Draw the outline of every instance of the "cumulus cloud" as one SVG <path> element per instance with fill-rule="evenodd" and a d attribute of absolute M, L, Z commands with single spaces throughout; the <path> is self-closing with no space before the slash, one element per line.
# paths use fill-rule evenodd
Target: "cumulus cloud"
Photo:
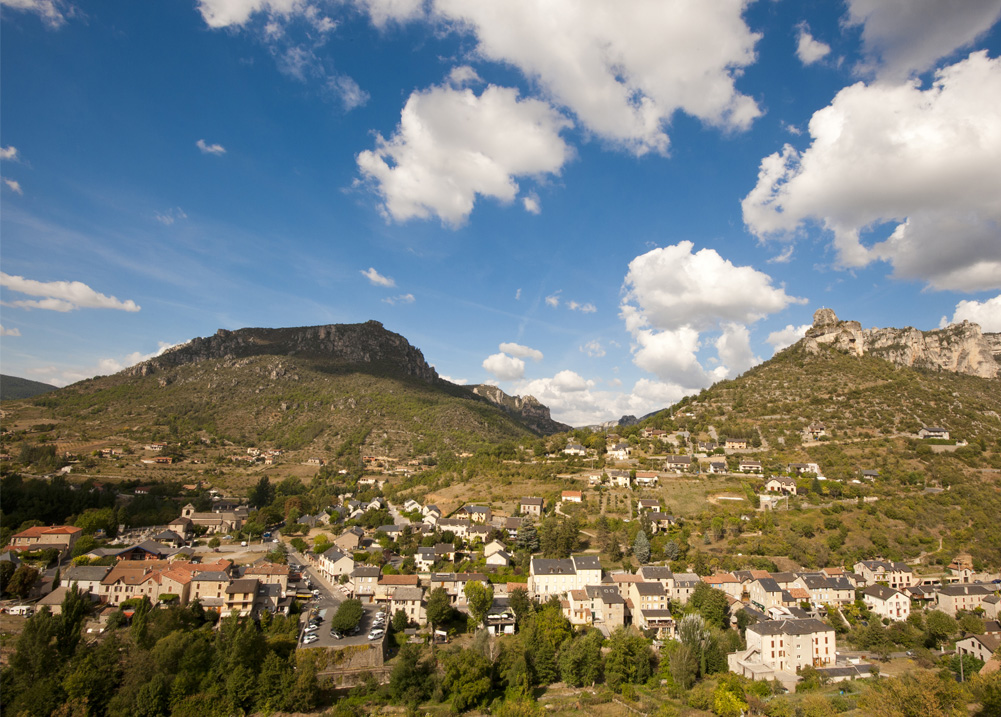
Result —
<path fill-rule="evenodd" d="M 355 4 L 368 13 L 374 25 L 381 28 L 393 22 L 401 23 L 419 18 L 424 15 L 424 0 L 355 0 Z"/>
<path fill-rule="evenodd" d="M 515 343 L 500 343 L 499 350 L 512 356 L 531 359 L 536 362 L 543 360 L 543 353 L 539 350 Z"/>
<path fill-rule="evenodd" d="M 335 75 L 327 79 L 327 88 L 341 103 L 345 111 L 350 111 L 367 103 L 370 98 L 369 93 L 363 90 L 354 79 L 346 75 Z"/>
<path fill-rule="evenodd" d="M 18 181 L 6 178 L 3 178 L 3 181 L 10 190 L 19 195 L 23 195 L 23 189 Z"/>
<path fill-rule="evenodd" d="M 811 324 L 807 324 L 796 326 L 789 324 L 783 329 L 771 332 L 766 339 L 766 343 L 770 344 L 774 349 L 773 354 L 777 353 L 783 349 L 791 345 L 804 337 L 806 332 L 811 326 Z"/>
<path fill-rule="evenodd" d="M 460 87 L 482 81 L 477 72 L 471 67 L 467 65 L 454 67 L 449 74 L 449 82 L 456 87 Z"/>
<path fill-rule="evenodd" d="M 513 388 L 516 393 L 523 396 L 531 395 L 550 408 L 554 419 L 575 426 L 592 425 L 617 419 L 624 415 L 643 415 L 669 406 L 684 396 L 698 390 L 649 379 L 641 379 L 635 383 L 631 391 L 596 390 L 597 382 L 585 378 L 574 372 L 564 370 L 554 376 L 518 382 Z M 613 387 L 621 386 L 621 382 L 616 379 L 607 383 Z"/>
<path fill-rule="evenodd" d="M 606 350 L 598 340 L 591 340 L 579 347 L 580 351 L 593 358 L 599 358 L 606 355 Z"/>
<path fill-rule="evenodd" d="M 411 304 L 415 302 L 415 298 L 412 293 L 409 293 L 383 299 L 383 302 L 393 305 L 400 304 Z"/>
<path fill-rule="evenodd" d="M 0 160 L 5 161 L 19 162 L 20 160 L 19 154 L 17 148 L 13 146 L 8 146 L 6 147 L 0 147 Z"/>
<path fill-rule="evenodd" d="M 948 56 L 958 49 L 969 46 L 992 27 L 1001 16 L 1001 0 L 964 0 L 958 3 L 951 0 L 848 0 L 847 24 L 862 26 L 862 40 L 868 59 L 862 70 L 876 73 L 885 78 L 902 79 L 913 73 L 929 69 L 940 59 Z"/>
<path fill-rule="evenodd" d="M 587 314 L 596 312 L 597 310 L 594 304 L 590 302 L 583 303 L 583 304 L 576 301 L 570 301 L 566 304 L 568 309 Z"/>
<path fill-rule="evenodd" d="M 439 374 L 440 378 L 456 385 L 467 385 L 468 381 L 467 379 L 459 379 L 450 377 L 443 374 Z"/>
<path fill-rule="evenodd" d="M 1001 332 L 1001 295 L 981 302 L 970 300 L 963 300 L 957 304 L 951 321 L 947 321 L 946 317 L 943 317 L 939 327 L 943 328 L 951 323 L 960 323 L 965 320 L 978 324 L 984 332 L 996 333 Z"/>
<path fill-rule="evenodd" d="M 710 248 L 693 252 L 693 242 L 684 241 L 676 245 L 655 249 L 637 257 L 631 262 L 624 283 L 620 315 L 633 339 L 633 360 L 637 366 L 656 375 L 665 383 L 698 388 L 743 371 L 761 360 L 751 352 L 748 325 L 791 304 L 806 301 L 787 295 L 784 289 L 773 286 L 770 276 L 749 266 L 737 267 Z M 698 355 L 703 346 L 701 333 L 712 330 L 722 331 L 714 343 L 721 364 L 709 371 L 700 363 Z"/>
<path fill-rule="evenodd" d="M 537 215 L 541 213 L 541 205 L 538 197 L 535 193 L 531 193 L 523 198 L 523 206 L 529 213 Z"/>
<path fill-rule="evenodd" d="M 773 286 L 771 277 L 749 266 L 737 267 L 710 248 L 693 251 L 694 245 L 688 240 L 674 245 L 656 249 L 637 257 L 630 262 L 624 285 L 626 292 L 624 304 L 634 304 L 646 322 L 659 329 L 676 329 L 686 326 L 702 331 L 720 322 L 749 323 L 781 310 L 792 303 L 805 303 L 805 300 L 789 296 L 783 288 Z"/>
<path fill-rule="evenodd" d="M 362 270 L 360 273 L 366 277 L 372 284 L 385 287 L 396 287 L 395 279 L 381 275 L 375 268 L 371 267 L 367 270 Z"/>
<path fill-rule="evenodd" d="M 66 23 L 67 16 L 72 16 L 75 12 L 75 8 L 68 3 L 61 0 L 0 0 L 0 5 L 8 9 L 33 13 L 39 16 L 43 23 L 53 29 L 57 29 Z"/>
<path fill-rule="evenodd" d="M 545 297 L 545 303 L 549 306 L 555 308 L 559 307 L 560 301 L 559 292 L 555 293 Z"/>
<path fill-rule="evenodd" d="M 831 51 L 830 46 L 815 39 L 810 32 L 808 25 L 802 22 L 797 28 L 797 42 L 796 53 L 799 60 L 805 65 L 814 64 L 828 55 Z"/>
<path fill-rule="evenodd" d="M 52 310 L 63 312 L 84 308 L 97 308 L 123 310 L 129 312 L 138 312 L 141 308 L 132 300 L 121 301 L 113 296 L 107 296 L 94 290 L 82 282 L 76 281 L 64 281 L 42 282 L 0 272 L 0 285 L 14 292 L 44 298 L 37 300 L 22 300 L 6 303 L 6 305 L 24 308 L 34 308 Z"/>
<path fill-rule="evenodd" d="M 478 97 L 472 90 L 440 85 L 411 93 L 402 112 L 400 124 L 389 140 L 377 135 L 376 149 L 363 151 L 356 157 L 364 182 L 382 198 L 380 209 L 387 218 L 399 222 L 436 215 L 445 225 L 460 226 L 472 211 L 477 196 L 490 197 L 506 203 L 514 200 L 520 190 L 515 178 L 556 174 L 573 153 L 559 133 L 573 124 L 549 105 L 536 99 L 519 99 L 517 89 L 489 85 Z"/>
<path fill-rule="evenodd" d="M 181 208 L 177 207 L 161 212 L 154 212 L 153 217 L 156 221 L 168 227 L 177 221 L 187 219 L 186 213 Z"/>
<path fill-rule="evenodd" d="M 203 139 L 199 139 L 196 143 L 196 145 L 203 154 L 210 154 L 218 156 L 225 154 L 227 150 L 221 145 L 216 143 L 210 144 Z"/>
<path fill-rule="evenodd" d="M 812 144 L 801 152 L 789 145 L 762 160 L 756 185 L 742 202 L 744 222 L 761 241 L 773 238 L 792 240 L 809 222 L 817 222 L 831 234 L 841 267 L 862 267 L 879 258 L 892 264 L 895 278 L 925 280 L 932 288 L 971 291 L 1001 287 L 1001 242 L 996 241 L 1001 221 L 1001 123 L 1001 61 L 978 51 L 962 61 L 938 71 L 932 87 L 922 90 L 916 80 L 904 84 L 860 83 L 841 90 L 829 106 L 815 113 L 808 125 Z M 861 234 L 895 224 L 888 238 L 871 246 L 862 245 Z"/>
<path fill-rule="evenodd" d="M 753 99 L 735 90 L 735 79 L 755 58 L 754 45 L 760 36 L 750 31 L 742 17 L 746 1 L 708 2 L 625 0 L 604 4 L 582 3 L 577 0 L 509 0 L 505 2 L 470 2 L 466 0 L 436 0 L 434 10 L 441 17 L 476 36 L 480 56 L 514 66 L 543 89 L 554 102 L 570 109 L 590 131 L 637 154 L 667 151 L 669 141 L 665 128 L 676 111 L 684 112 L 709 124 L 731 130 L 745 130 L 761 112 Z"/>
<path fill-rule="evenodd" d="M 506 381 L 519 379 L 524 376 L 525 367 L 525 363 L 522 359 L 510 356 L 504 353 L 499 353 L 488 356 L 482 363 L 482 367 L 501 381 Z"/>
<path fill-rule="evenodd" d="M 6 328 L 0 325 L 0 335 L 5 336 L 18 337 L 22 336 L 18 328 Z"/>

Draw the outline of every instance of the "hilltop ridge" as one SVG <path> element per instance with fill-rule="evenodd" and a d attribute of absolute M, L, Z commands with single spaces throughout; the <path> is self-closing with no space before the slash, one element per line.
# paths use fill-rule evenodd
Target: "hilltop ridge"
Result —
<path fill-rule="evenodd" d="M 820 345 L 828 345 L 857 356 L 870 355 L 901 366 L 947 371 L 994 379 L 1001 374 L 1001 334 L 983 333 L 979 325 L 966 321 L 933 331 L 922 331 L 912 327 L 863 329 L 858 321 L 840 321 L 832 309 L 822 308 L 815 311 L 813 324 L 802 341 L 805 349 L 812 354 L 818 354 Z"/>

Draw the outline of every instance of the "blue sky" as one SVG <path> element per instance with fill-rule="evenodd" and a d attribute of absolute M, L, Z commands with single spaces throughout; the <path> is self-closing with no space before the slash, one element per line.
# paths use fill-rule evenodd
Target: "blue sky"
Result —
<path fill-rule="evenodd" d="M 60 385 L 120 369 L 173 345 L 226 328 L 377 321 L 408 338 L 444 376 L 461 383 L 495 383 L 510 394 L 535 395 L 562 421 L 580 425 L 653 411 L 720 379 L 737 375 L 796 339 L 822 305 L 868 326 L 936 327 L 966 318 L 1001 332 L 1001 0 L 849 0 L 845 2 L 572 0 L 203 0 L 85 3 L 68 0 L 0 0 L 0 344 L 3 372 Z"/>

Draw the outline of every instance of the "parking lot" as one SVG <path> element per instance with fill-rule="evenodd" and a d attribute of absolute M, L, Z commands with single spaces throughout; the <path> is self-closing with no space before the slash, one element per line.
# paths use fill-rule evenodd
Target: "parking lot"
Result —
<path fill-rule="evenodd" d="M 376 640 L 369 640 L 368 635 L 374 624 L 375 619 L 380 610 L 379 606 L 372 604 L 363 606 L 364 612 L 355 635 L 345 635 L 340 639 L 335 638 L 330 635 L 330 625 L 337 608 L 328 606 L 323 608 L 324 600 L 309 602 L 309 611 L 304 611 L 300 628 L 299 647 L 341 647 L 350 645 L 379 644 L 385 639 L 385 635 Z M 314 632 L 318 639 L 308 644 L 304 642 L 308 620 L 325 608 L 327 614 Z M 389 628 L 387 623 L 383 629 Z M 388 623 L 389 617 L 385 619 Z"/>

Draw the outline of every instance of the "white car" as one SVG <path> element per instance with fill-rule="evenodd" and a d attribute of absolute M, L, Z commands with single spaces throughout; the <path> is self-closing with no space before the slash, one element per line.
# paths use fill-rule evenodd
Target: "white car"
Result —
<path fill-rule="evenodd" d="M 306 644 L 310 644 L 317 641 L 319 639 L 317 635 L 313 634 L 309 634 L 304 638 L 303 643 Z"/>
<path fill-rule="evenodd" d="M 382 638 L 385 633 L 384 630 L 377 629 L 370 632 L 368 636 L 368 640 L 376 640 Z"/>

